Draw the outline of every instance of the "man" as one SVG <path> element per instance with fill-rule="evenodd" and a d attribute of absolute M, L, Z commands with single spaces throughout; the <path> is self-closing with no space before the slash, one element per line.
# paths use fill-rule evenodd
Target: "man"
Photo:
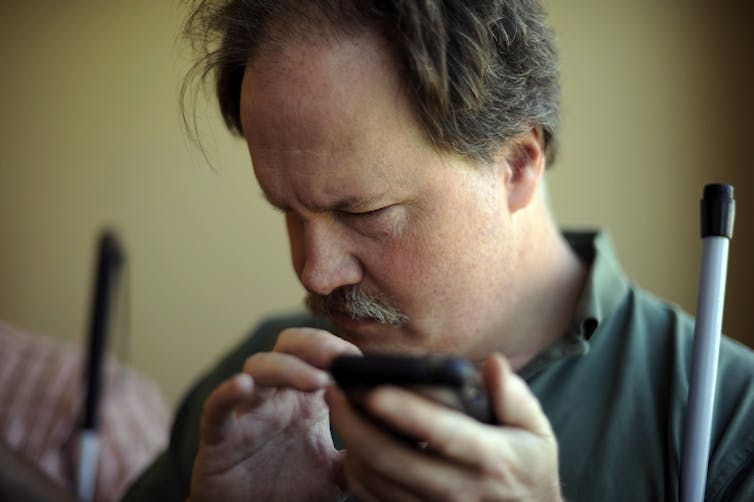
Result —
<path fill-rule="evenodd" d="M 348 493 L 360 500 L 560 500 L 676 500 L 692 324 L 688 316 L 627 284 L 603 235 L 559 234 L 548 209 L 542 175 L 556 154 L 558 74 L 552 39 L 537 1 L 445 2 L 253 1 L 202 2 L 189 22 L 219 36 L 220 47 L 204 61 L 217 72 L 217 95 L 227 124 L 247 139 L 257 180 L 270 203 L 285 213 L 293 265 L 315 314 L 270 320 L 195 387 L 178 412 L 169 449 L 132 489 L 131 499 L 251 500 L 336 500 Z M 486 425 L 406 391 L 385 386 L 366 397 L 366 412 L 391 428 L 427 444 L 426 449 L 398 439 L 352 408 L 326 372 L 334 356 L 366 352 L 461 354 L 479 366 L 499 425 Z M 707 495 L 710 500 L 754 497 L 751 414 L 754 409 L 752 353 L 726 340 L 719 369 L 726 388 L 719 398 Z M 336 431 L 343 450 L 333 445 L 330 423 Z"/>

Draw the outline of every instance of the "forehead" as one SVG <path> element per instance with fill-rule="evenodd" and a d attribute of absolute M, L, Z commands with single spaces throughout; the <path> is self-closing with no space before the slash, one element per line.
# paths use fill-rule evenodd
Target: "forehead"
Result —
<path fill-rule="evenodd" d="M 339 133 L 342 138 L 365 132 L 373 134 L 379 131 L 364 129 L 381 125 L 382 121 L 390 120 L 394 123 L 414 120 L 409 114 L 408 100 L 401 86 L 396 64 L 385 44 L 374 35 L 364 34 L 356 37 L 337 37 L 328 34 L 318 38 L 308 37 L 295 39 L 284 45 L 276 44 L 264 47 L 248 62 L 242 85 L 240 103 L 242 123 L 246 136 L 267 137 L 280 130 L 275 127 L 286 126 L 290 132 L 323 133 Z"/>
<path fill-rule="evenodd" d="M 375 178 L 386 177 L 395 178 L 413 176 L 412 168 L 433 150 L 416 121 L 407 97 L 401 85 L 396 65 L 389 50 L 374 36 L 365 34 L 355 37 L 290 43 L 284 47 L 261 51 L 249 62 L 243 81 L 241 96 L 241 117 L 244 133 L 249 145 L 257 178 L 268 196 L 287 187 L 274 187 L 274 183 L 291 183 L 294 173 L 298 182 L 311 182 L 316 176 L 327 176 L 334 190 L 354 176 L 363 177 L 362 184 L 373 182 Z"/>

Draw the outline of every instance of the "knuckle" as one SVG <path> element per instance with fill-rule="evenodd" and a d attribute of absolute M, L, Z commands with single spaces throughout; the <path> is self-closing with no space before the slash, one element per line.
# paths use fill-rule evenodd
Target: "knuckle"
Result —
<path fill-rule="evenodd" d="M 353 346 L 348 342 L 327 331 L 313 329 L 310 335 L 312 343 L 316 344 L 317 348 L 321 353 L 330 357 L 340 354 L 353 352 Z"/>
<path fill-rule="evenodd" d="M 333 335 L 326 333 L 327 336 L 318 336 L 316 340 L 319 349 L 323 351 L 328 354 L 335 354 L 340 351 L 341 345 L 341 340 Z"/>
<path fill-rule="evenodd" d="M 287 328 L 280 333 L 273 349 L 274 352 L 296 352 L 309 347 L 328 348 L 331 344 L 335 344 L 339 339 L 330 333 L 326 331 L 314 328 L 299 327 L 295 328 Z"/>
<path fill-rule="evenodd" d="M 479 471 L 483 478 L 495 481 L 503 481 L 510 477 L 509 466 L 515 463 L 517 457 L 511 449 L 510 445 L 506 442 L 500 442 L 494 445 L 494 450 L 488 450 L 479 456 Z"/>
<path fill-rule="evenodd" d="M 287 328 L 280 332 L 278 336 L 275 344 L 272 351 L 280 351 L 285 347 L 293 344 L 300 338 L 300 334 L 301 328 Z"/>
<path fill-rule="evenodd" d="M 499 458 L 495 458 L 486 456 L 480 459 L 479 467 L 481 473 L 484 478 L 498 481 L 503 480 L 507 477 L 507 473 L 504 462 Z"/>
<path fill-rule="evenodd" d="M 433 448 L 437 449 L 446 456 L 454 457 L 460 455 L 465 457 L 469 454 L 476 456 L 483 455 L 485 448 L 485 443 L 478 433 L 469 429 L 468 423 L 466 423 L 466 417 L 458 412 L 452 411 L 449 414 L 442 427 L 434 428 L 430 431 L 428 442 Z M 462 451 L 468 453 L 461 455 Z"/>
<path fill-rule="evenodd" d="M 259 379 L 266 380 L 274 376 L 279 376 L 283 370 L 293 373 L 297 368 L 295 361 L 291 356 L 274 352 L 260 352 L 249 357 L 244 364 L 243 371 L 255 379 Z"/>

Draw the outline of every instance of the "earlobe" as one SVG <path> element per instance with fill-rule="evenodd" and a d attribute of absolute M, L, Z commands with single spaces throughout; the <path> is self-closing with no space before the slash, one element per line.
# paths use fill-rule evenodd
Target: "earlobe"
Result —
<path fill-rule="evenodd" d="M 508 193 L 508 204 L 511 214 L 528 206 L 534 198 L 541 181 L 545 166 L 545 157 L 541 137 L 541 133 L 538 128 L 534 128 L 529 132 L 515 139 L 508 149 L 506 160 L 507 165 L 506 182 Z"/>

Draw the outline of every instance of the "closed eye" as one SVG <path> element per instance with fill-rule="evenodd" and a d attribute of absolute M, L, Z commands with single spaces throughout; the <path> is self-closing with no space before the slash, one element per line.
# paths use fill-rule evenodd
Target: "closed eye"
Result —
<path fill-rule="evenodd" d="M 386 206 L 372 210 L 361 212 L 355 212 L 345 211 L 341 212 L 342 215 L 349 218 L 367 219 L 379 216 L 385 213 L 386 210 L 393 206 Z"/>
<path fill-rule="evenodd" d="M 376 216 L 383 213 L 384 212 L 392 206 L 384 206 L 386 207 L 379 208 L 372 210 L 364 212 L 358 213 L 354 213 L 356 214 L 363 217 L 367 217 Z"/>
<path fill-rule="evenodd" d="M 399 205 L 390 205 L 371 210 L 359 212 L 353 211 L 339 211 L 338 216 L 342 222 L 358 232 L 366 236 L 373 237 L 385 238 L 395 233 L 399 227 L 398 224 L 401 220 L 400 216 Z"/>

